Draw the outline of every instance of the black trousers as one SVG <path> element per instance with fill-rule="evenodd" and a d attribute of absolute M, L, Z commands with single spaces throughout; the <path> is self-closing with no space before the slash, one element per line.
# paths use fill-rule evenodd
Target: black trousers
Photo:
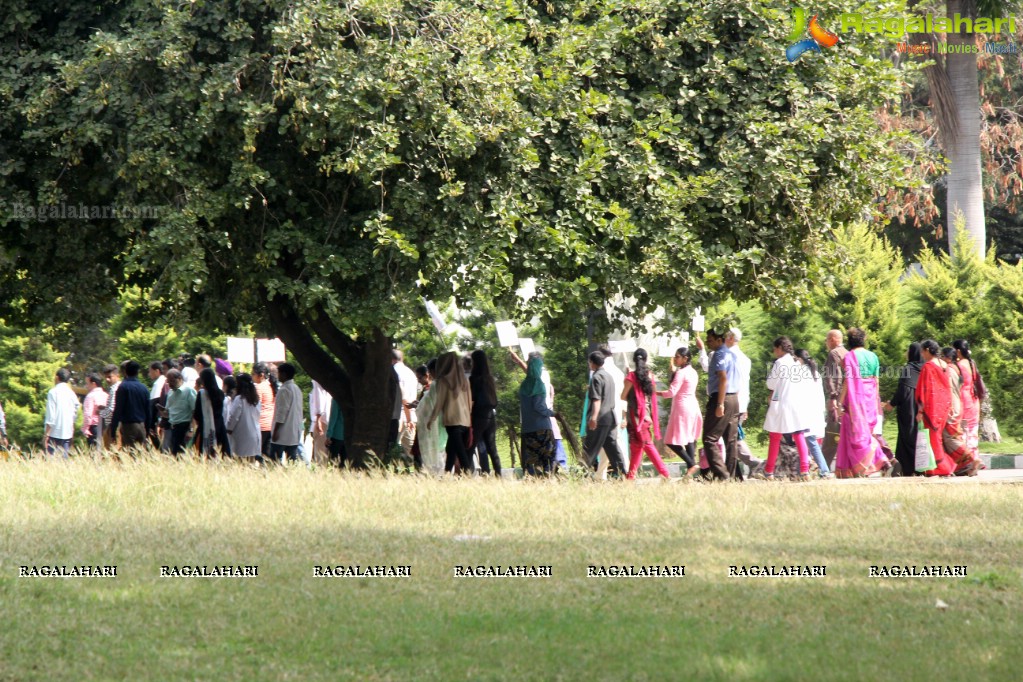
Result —
<path fill-rule="evenodd" d="M 170 446 L 170 453 L 177 456 L 184 452 L 187 438 L 186 436 L 190 426 L 190 422 L 183 422 L 183 423 L 171 425 Z"/>
<path fill-rule="evenodd" d="M 668 444 L 667 447 L 684 461 L 687 467 L 691 467 L 695 466 L 695 443 L 690 443 L 684 446 L 672 444 Z"/>
<path fill-rule="evenodd" d="M 739 411 L 737 394 L 726 394 L 724 398 L 724 410 L 722 418 L 715 415 L 719 401 L 717 392 L 709 397 L 706 409 L 702 439 L 711 474 L 721 481 L 736 475 L 738 456 L 738 448 L 737 444 Z M 721 462 L 721 457 L 717 442 L 723 438 L 725 442 L 725 461 Z"/>
<path fill-rule="evenodd" d="M 605 424 L 598 424 L 596 429 L 587 431 L 583 446 L 585 462 L 590 469 L 597 470 L 597 457 L 602 447 L 608 458 L 609 474 L 613 476 L 626 474 L 628 470 L 624 457 L 618 446 L 617 437 L 618 428 L 612 421 Z"/>
<path fill-rule="evenodd" d="M 272 431 L 261 431 L 261 454 L 263 458 L 268 458 L 270 453 L 270 446 Z"/>
<path fill-rule="evenodd" d="M 497 429 L 495 416 L 492 411 L 489 415 L 473 421 L 473 432 L 476 443 L 476 448 L 480 465 L 481 471 L 490 474 L 490 467 L 488 461 L 488 456 L 493 465 L 495 475 L 501 475 L 502 468 L 496 445 L 496 435 Z"/>
<path fill-rule="evenodd" d="M 445 426 L 448 437 L 446 448 L 446 457 L 445 472 L 453 472 L 455 461 L 459 462 L 462 475 L 471 475 L 474 471 L 473 458 L 465 444 L 469 428 L 465 426 Z"/>
<path fill-rule="evenodd" d="M 330 462 L 335 464 L 340 467 L 344 467 L 347 457 L 347 453 L 344 440 L 330 439 L 330 443 L 328 446 L 328 454 Z"/>

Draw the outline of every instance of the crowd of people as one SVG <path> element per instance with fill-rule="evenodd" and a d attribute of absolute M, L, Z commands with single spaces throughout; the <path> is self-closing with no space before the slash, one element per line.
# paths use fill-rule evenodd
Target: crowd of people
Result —
<path fill-rule="evenodd" d="M 880 472 L 889 475 L 975 475 L 982 466 L 978 452 L 978 428 L 984 384 L 964 339 L 943 350 L 933 339 L 910 345 L 895 394 L 886 402 L 880 396 L 881 368 L 861 329 L 831 330 L 824 341 L 829 354 L 821 367 L 807 349 L 796 349 L 786 335 L 772 343 L 775 359 L 765 380 L 770 396 L 762 429 L 768 434 L 767 460 L 755 458 L 744 435 L 749 408 L 752 361 L 740 348 L 741 330 L 707 330 L 705 341 L 697 334 L 695 348 L 681 347 L 673 354 L 671 376 L 660 391 L 645 349 L 635 349 L 628 373 L 617 366 L 607 345 L 588 355 L 589 377 L 583 404 L 581 463 L 596 477 L 634 479 L 645 456 L 662 478 L 670 477 L 657 442 L 684 462 L 684 476 L 717 481 L 789 476 L 806 481 L 814 468 L 818 477 L 860 477 Z M 344 416 L 338 401 L 314 381 L 308 403 L 310 448 L 305 445 L 304 397 L 291 364 L 254 363 L 251 373 L 235 371 L 228 361 L 203 355 L 172 358 L 148 365 L 149 387 L 140 381 L 141 365 L 133 360 L 86 375 L 84 401 L 70 387 L 70 371 L 59 369 L 47 397 L 43 443 L 45 452 L 69 455 L 79 410 L 82 414 L 81 432 L 90 448 L 152 447 L 176 457 L 191 450 L 206 456 L 230 456 L 262 462 L 320 458 L 343 466 L 347 461 Z M 402 350 L 392 350 L 394 399 L 387 442 L 423 472 L 502 476 L 502 462 L 496 446 L 498 393 L 487 352 L 445 353 L 414 370 L 405 365 Z M 518 389 L 520 461 L 526 476 L 553 476 L 568 466 L 551 377 L 539 352 L 522 358 L 511 349 L 508 357 L 526 373 Z M 895 410 L 899 435 L 893 452 L 880 431 L 884 410 Z M 799 455 L 795 471 L 779 474 L 779 454 L 786 445 Z M 701 409 L 694 353 L 706 377 L 706 406 Z M 662 437 L 659 399 L 671 401 Z M 6 445 L 3 411 L 0 407 L 0 437 Z"/>

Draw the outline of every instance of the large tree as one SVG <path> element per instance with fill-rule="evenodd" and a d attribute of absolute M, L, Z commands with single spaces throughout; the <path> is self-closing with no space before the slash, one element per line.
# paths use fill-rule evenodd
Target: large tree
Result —
<path fill-rule="evenodd" d="M 0 196 L 5 196 L 3 281 L 7 317 L 61 314 L 42 305 L 54 279 L 45 259 L 58 258 L 71 283 L 80 273 L 85 287 L 63 286 L 60 299 L 67 310 L 126 281 L 145 285 L 156 308 L 184 309 L 225 329 L 243 320 L 280 334 L 304 367 L 339 399 L 352 426 L 352 451 L 381 453 L 391 401 L 389 339 L 426 296 L 473 295 L 515 306 L 515 287 L 527 277 L 537 278 L 537 294 L 526 307 L 545 316 L 594 310 L 623 293 L 635 302 L 624 316 L 638 318 L 661 303 L 676 312 L 724 298 L 803 302 L 822 273 L 834 227 L 861 218 L 878 192 L 900 182 L 894 148 L 873 120 L 875 109 L 898 85 L 889 63 L 856 50 L 836 50 L 789 65 L 784 58 L 785 14 L 756 2 L 576 0 L 561 2 L 246 0 L 214 3 L 129 0 L 105 5 L 69 3 L 66 13 L 45 14 L 28 0 L 15 0 L 0 37 L 20 49 L 0 55 L 0 145 L 12 161 L 0 176 Z M 157 207 L 155 215 L 47 223 L 9 210 L 14 202 L 32 206 L 57 202 Z M 64 246 L 71 237 L 87 247 L 84 265 L 72 266 Z M 31 281 L 33 267 L 47 272 L 42 285 Z"/>

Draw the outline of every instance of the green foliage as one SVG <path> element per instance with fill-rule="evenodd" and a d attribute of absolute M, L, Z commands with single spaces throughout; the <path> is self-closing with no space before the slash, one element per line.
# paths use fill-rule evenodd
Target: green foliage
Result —
<path fill-rule="evenodd" d="M 907 338 L 899 308 L 901 287 L 900 281 L 906 269 L 900 255 L 887 239 L 870 226 L 863 224 L 852 224 L 835 231 L 835 237 L 839 252 L 839 262 L 834 268 L 832 278 L 820 287 L 814 305 L 816 312 L 834 328 L 845 330 L 851 327 L 859 327 L 867 333 L 867 346 L 877 354 L 882 366 L 898 367 L 905 363 Z M 882 376 L 882 394 L 887 395 L 895 389 L 897 378 L 889 373 Z"/>
<path fill-rule="evenodd" d="M 993 249 L 984 260 L 978 256 L 964 229 L 960 229 L 954 255 L 921 251 L 920 258 L 921 273 L 910 276 L 905 283 L 909 294 L 904 315 L 909 336 L 916 340 L 932 338 L 944 346 L 959 338 L 973 340 L 989 338 L 990 317 L 985 314 L 985 301 L 991 282 L 995 260 Z"/>
<path fill-rule="evenodd" d="M 1012 266 L 1000 261 L 993 275 L 986 308 L 990 316 L 989 336 L 983 345 L 973 344 L 972 349 L 973 356 L 984 376 L 985 384 L 992 396 L 992 402 L 1003 433 L 1023 434 L 1023 404 L 1019 399 L 1021 382 L 1023 382 L 1023 262 Z"/>
<path fill-rule="evenodd" d="M 57 351 L 37 334 L 21 332 L 0 321 L 0 397 L 6 416 L 8 435 L 11 441 L 26 447 L 42 439 L 46 397 L 47 392 L 53 385 L 55 371 L 66 363 L 68 356 Z"/>

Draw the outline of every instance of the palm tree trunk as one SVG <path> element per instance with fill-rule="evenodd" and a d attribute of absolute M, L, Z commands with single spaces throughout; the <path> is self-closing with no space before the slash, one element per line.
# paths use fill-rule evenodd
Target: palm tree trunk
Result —
<path fill-rule="evenodd" d="M 954 134 L 944 136 L 950 167 L 945 218 L 949 242 L 949 252 L 954 255 L 957 232 L 961 224 L 968 233 L 979 255 L 983 258 L 986 248 L 985 222 L 979 133 L 981 117 L 976 54 L 953 52 L 954 47 L 975 45 L 973 33 L 949 33 L 946 38 L 950 49 L 946 59 L 946 67 L 953 98 L 953 105 L 958 121 Z M 951 21 L 957 12 L 964 17 L 974 18 L 977 12 L 973 0 L 947 0 L 947 15 Z M 960 224 L 959 215 L 964 222 Z"/>

